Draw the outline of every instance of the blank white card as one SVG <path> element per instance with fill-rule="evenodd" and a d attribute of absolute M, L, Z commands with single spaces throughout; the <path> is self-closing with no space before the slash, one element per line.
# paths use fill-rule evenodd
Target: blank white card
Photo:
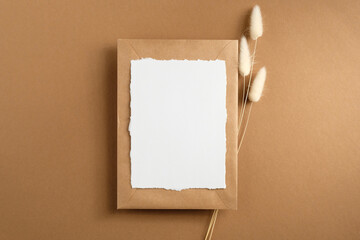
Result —
<path fill-rule="evenodd" d="M 227 119 L 226 104 L 226 68 L 225 61 L 221 60 L 208 61 L 204 60 L 156 60 L 148 58 L 131 61 L 131 82 L 130 86 L 131 100 L 131 116 L 129 130 L 131 137 L 131 184 L 133 188 L 161 188 L 175 190 L 180 190 L 192 188 L 206 188 L 210 189 L 225 188 L 226 123 Z"/>

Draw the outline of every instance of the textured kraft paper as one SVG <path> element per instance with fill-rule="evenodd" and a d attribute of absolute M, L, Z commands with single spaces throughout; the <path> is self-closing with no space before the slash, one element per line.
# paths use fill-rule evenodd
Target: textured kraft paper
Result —
<path fill-rule="evenodd" d="M 159 40 L 119 39 L 118 44 L 118 83 L 117 106 L 118 115 L 117 142 L 117 209 L 237 209 L 237 132 L 236 128 L 238 99 L 237 95 L 238 87 L 238 40 Z M 130 117 L 130 61 L 143 58 L 151 58 L 162 60 L 178 59 L 199 60 L 211 60 L 220 59 L 226 61 L 227 86 L 226 106 L 227 110 L 226 141 L 227 145 L 226 160 L 226 189 L 208 190 L 210 189 L 190 189 L 179 191 L 174 191 L 162 189 L 132 189 L 130 181 L 131 176 L 130 161 L 130 137 L 128 129 Z"/>
<path fill-rule="evenodd" d="M 301 1 L 189 0 L 180 1 L 158 0 L 53 1 L 43 0 L 34 1 L 20 0 L 15 1 L 0 1 L 0 57 L 0 190 L 0 240 L 7 240 L 189 240 L 204 239 L 212 212 L 192 210 L 116 210 L 117 185 L 117 38 L 158 39 L 237 39 L 248 27 L 249 14 L 254 4 L 259 4 L 264 18 L 264 35 L 258 40 L 254 72 L 266 65 L 268 73 L 263 96 L 253 107 L 246 135 L 238 157 L 238 210 L 220 210 L 213 234 L 213 240 L 360 240 L 360 93 L 359 68 L 360 45 L 360 0 Z M 239 95 L 242 95 L 242 80 L 239 75 Z M 249 41 L 250 51 L 255 41 Z"/>

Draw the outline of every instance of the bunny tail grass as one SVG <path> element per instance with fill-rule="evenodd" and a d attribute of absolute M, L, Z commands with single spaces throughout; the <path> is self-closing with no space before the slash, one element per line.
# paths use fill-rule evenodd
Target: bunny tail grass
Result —
<path fill-rule="evenodd" d="M 245 112 L 246 105 L 250 88 L 252 77 L 254 63 L 256 51 L 257 45 L 257 38 L 255 41 L 253 53 L 252 57 L 252 61 L 251 65 L 250 74 L 248 85 L 245 98 L 244 101 L 244 107 L 243 107 L 241 112 L 238 130 L 238 135 L 239 135 L 241 128 L 241 126 Z M 245 89 L 245 86 L 244 87 Z"/>
<path fill-rule="evenodd" d="M 253 81 L 249 94 L 249 100 L 253 102 L 258 102 L 260 99 L 262 95 L 263 90 L 266 78 L 266 68 L 264 67 L 262 67 L 258 72 L 256 76 Z"/>
<path fill-rule="evenodd" d="M 250 21 L 250 37 L 254 40 L 258 39 L 257 38 L 262 36 L 263 32 L 263 28 L 262 17 L 261 13 L 260 8 L 257 4 L 253 9 L 251 14 Z"/>
<path fill-rule="evenodd" d="M 251 58 L 249 49 L 247 41 L 245 37 L 246 36 L 242 36 L 240 43 L 240 47 L 239 64 L 239 71 L 242 76 L 246 76 L 250 73 L 251 65 Z"/>
<path fill-rule="evenodd" d="M 253 53 L 249 80 L 246 96 L 244 102 L 244 106 L 242 110 L 240 118 L 240 122 L 238 130 L 238 135 L 240 132 L 241 126 L 243 118 L 245 114 L 245 109 L 249 92 L 250 87 L 252 78 L 253 69 L 256 51 L 257 43 L 258 38 L 262 36 L 263 32 L 263 28 L 262 19 L 260 8 L 258 5 L 255 5 L 252 11 L 250 18 L 250 37 L 255 41 Z"/>
<path fill-rule="evenodd" d="M 247 128 L 250 117 L 251 112 L 253 103 L 259 101 L 262 95 L 263 90 L 266 78 L 266 68 L 264 67 L 262 67 L 258 72 L 253 81 L 249 95 L 249 100 L 251 101 L 249 109 L 247 118 L 243 132 L 241 138 L 238 148 L 238 154 L 242 144 Z"/>
<path fill-rule="evenodd" d="M 244 100 L 245 94 L 246 76 L 250 73 L 251 67 L 251 58 L 249 49 L 247 41 L 245 36 L 242 36 L 241 38 L 240 45 L 239 64 L 239 71 L 240 73 L 243 77 L 243 93 L 242 97 L 241 106 L 239 113 L 239 120 L 240 120 L 243 111 L 244 105 L 245 107 Z M 241 124 L 238 120 L 238 128 L 240 128 Z"/>

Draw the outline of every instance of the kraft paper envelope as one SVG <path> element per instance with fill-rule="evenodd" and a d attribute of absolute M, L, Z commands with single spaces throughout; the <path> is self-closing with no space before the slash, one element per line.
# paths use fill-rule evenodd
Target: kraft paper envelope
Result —
<path fill-rule="evenodd" d="M 237 209 L 237 118 L 238 96 L 238 40 L 152 40 L 130 39 L 122 39 L 118 41 L 118 84 L 117 107 L 118 115 L 117 144 L 117 209 Z M 143 58 L 151 58 L 161 60 L 165 60 L 176 59 L 181 60 L 185 59 L 192 60 L 211 60 L 220 59 L 226 61 L 227 88 L 226 104 L 227 112 L 226 139 L 227 150 L 226 155 L 226 188 L 213 190 L 205 189 L 190 189 L 179 191 L 160 189 L 132 189 L 130 181 L 131 177 L 130 146 L 130 137 L 128 129 L 130 118 L 130 61 Z"/>

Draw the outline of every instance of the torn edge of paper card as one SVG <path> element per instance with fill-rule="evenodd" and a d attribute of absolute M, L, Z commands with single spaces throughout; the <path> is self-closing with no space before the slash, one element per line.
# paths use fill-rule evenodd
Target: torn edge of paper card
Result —
<path fill-rule="evenodd" d="M 168 60 L 158 60 L 150 58 L 144 58 L 131 61 L 131 82 L 130 86 L 131 100 L 131 116 L 129 126 L 129 130 L 131 138 L 131 148 L 130 152 L 131 164 L 131 184 L 133 188 L 153 188 L 179 191 L 187 189 L 226 189 L 226 125 L 227 121 L 226 98 L 226 87 L 227 83 L 226 72 L 226 61 L 217 59 L 213 60 L 178 60 L 174 59 Z M 194 131 L 216 118 L 218 124 L 214 124 L 215 128 L 219 128 L 219 123 L 222 123 L 221 132 L 217 131 L 219 138 L 214 138 L 205 152 L 210 152 L 219 149 L 220 155 L 216 151 L 217 159 L 213 158 L 212 153 L 201 155 L 201 151 L 194 150 L 195 161 L 201 162 L 203 166 L 197 168 L 198 172 L 194 172 L 186 168 L 188 174 L 183 176 L 175 170 L 191 166 L 191 151 L 188 158 L 186 152 L 190 152 L 191 146 L 182 150 L 182 143 L 186 144 L 185 139 L 177 141 L 179 137 L 172 137 L 182 135 L 181 129 L 188 130 L 178 122 L 176 127 L 171 130 L 173 134 L 168 134 L 160 129 L 156 123 L 163 121 L 160 128 L 167 127 L 165 123 L 176 123 L 176 119 L 167 119 L 167 115 L 174 114 L 170 105 L 164 104 L 164 99 L 157 101 L 153 99 L 164 93 L 162 91 L 172 91 L 171 96 L 183 97 L 178 91 L 188 91 L 189 101 L 193 101 L 188 106 L 191 110 L 182 112 L 196 115 L 192 105 L 203 98 L 207 100 L 198 104 L 199 109 L 213 106 L 219 108 L 219 102 L 223 105 L 215 116 L 208 115 L 194 130 Z M 188 76 L 182 71 L 181 67 L 196 62 L 199 69 L 206 63 L 210 63 L 212 68 L 202 72 L 206 77 L 198 76 L 188 83 L 194 89 L 198 88 L 204 96 L 181 86 L 186 81 L 186 77 L 195 78 L 191 74 Z M 163 76 L 158 74 L 164 69 L 149 69 L 157 66 L 153 63 L 161 63 L 168 68 L 177 63 L 181 65 L 179 75 L 184 74 L 184 79 L 170 74 L 177 69 L 169 69 L 169 78 L 160 80 Z M 211 132 L 213 128 L 209 127 L 202 132 L 203 141 L 196 143 L 203 148 L 208 138 L 204 133 Z M 142 67 L 142 73 L 134 72 L 133 66 L 137 64 L 149 64 Z M 153 113 L 142 114 L 137 107 L 149 104 L 149 106 L 142 108 L 144 112 L 152 108 Z M 177 166 L 165 166 L 169 162 L 163 161 L 172 158 L 173 164 L 184 163 Z M 172 103 L 175 108 L 182 109 L 181 103 L 175 99 Z M 217 97 L 221 101 L 211 102 L 210 93 Z M 203 93 L 200 89 L 209 87 L 209 94 Z M 219 74 L 218 78 L 224 82 L 218 81 L 213 75 Z M 145 80 L 149 80 L 152 76 L 156 78 L 150 82 Z M 174 81 L 172 87 L 167 81 Z M 215 72 L 217 66 L 222 71 Z M 174 142 L 174 146 L 168 146 L 170 142 Z M 158 94 L 154 93 L 157 89 L 161 89 Z M 153 117 L 154 114 L 158 114 L 160 118 Z M 162 148 L 165 144 L 170 150 Z M 172 173 L 165 173 L 162 169 L 167 170 Z M 193 181 L 186 180 L 189 176 Z M 160 110 L 167 108 L 168 112 Z M 159 110 L 154 106 L 161 106 Z M 149 129 L 143 127 L 148 124 Z M 208 87 L 208 84 L 217 86 Z M 134 97 L 134 88 L 137 95 Z M 190 136 L 194 139 L 199 136 Z M 135 83 L 134 79 L 141 82 Z M 201 114 L 197 118 L 202 118 Z M 191 119 L 194 121 L 199 119 Z"/>

